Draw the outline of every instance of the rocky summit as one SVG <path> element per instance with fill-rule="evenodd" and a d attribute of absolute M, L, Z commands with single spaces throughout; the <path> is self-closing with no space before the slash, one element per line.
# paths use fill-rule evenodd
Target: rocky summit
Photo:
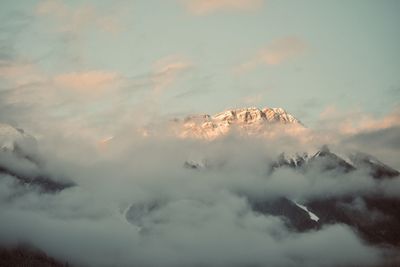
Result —
<path fill-rule="evenodd" d="M 266 126 L 280 124 L 285 125 L 289 124 L 303 127 L 302 126 L 301 122 L 282 108 L 270 108 L 268 107 L 261 109 L 254 107 L 249 108 L 231 109 L 212 115 L 205 114 L 188 116 L 183 121 L 183 128 L 180 135 L 183 137 L 192 137 L 209 139 L 213 139 L 227 134 L 233 129 L 242 130 L 246 134 L 253 135 L 261 132 Z"/>

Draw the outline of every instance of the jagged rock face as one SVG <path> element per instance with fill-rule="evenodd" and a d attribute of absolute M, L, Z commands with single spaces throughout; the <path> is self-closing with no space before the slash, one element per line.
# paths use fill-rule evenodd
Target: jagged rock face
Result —
<path fill-rule="evenodd" d="M 262 109 L 256 108 L 243 108 L 239 109 L 227 110 L 212 116 L 207 114 L 201 115 L 189 116 L 183 120 L 183 129 L 180 134 L 181 137 L 191 137 L 209 139 L 214 139 L 220 136 L 226 135 L 232 128 L 243 130 L 243 133 L 250 135 L 261 133 L 265 126 L 276 123 L 283 124 L 294 124 L 301 125 L 300 121 L 290 114 L 281 108 L 266 108 Z"/>

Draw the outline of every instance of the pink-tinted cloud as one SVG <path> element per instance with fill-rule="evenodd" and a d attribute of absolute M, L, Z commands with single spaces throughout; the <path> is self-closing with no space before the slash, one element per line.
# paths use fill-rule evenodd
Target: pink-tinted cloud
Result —
<path fill-rule="evenodd" d="M 14 79 L 18 77 L 26 74 L 30 72 L 32 72 L 32 65 L 28 64 L 24 64 L 14 63 L 13 64 L 9 64 L 2 66 L 0 66 L 0 77 L 4 79 Z"/>
<path fill-rule="evenodd" d="M 66 88 L 81 90 L 90 90 L 90 91 L 103 89 L 114 84 L 118 80 L 119 76 L 116 72 L 94 71 L 89 71 L 87 72 L 74 72 L 62 74 L 55 76 L 53 80 L 55 84 L 61 87 Z"/>
<path fill-rule="evenodd" d="M 306 46 L 304 42 L 298 38 L 294 37 L 286 37 L 288 38 L 279 39 L 274 41 L 269 45 L 263 49 L 259 52 L 259 56 L 260 60 L 266 64 L 271 65 L 275 65 L 280 64 L 300 55 L 306 50 Z"/>
<path fill-rule="evenodd" d="M 32 63 L 17 62 L 10 62 L 0 67 L 0 80 L 8 82 L 11 86 L 16 87 L 32 85 L 40 83 L 42 88 L 47 88 L 55 85 L 61 88 L 68 89 L 84 90 L 88 91 L 99 90 L 109 86 L 115 85 L 120 81 L 121 75 L 115 72 L 112 72 L 97 70 L 82 72 L 75 72 L 63 73 L 53 76 L 48 73 L 45 73 L 39 66 Z"/>
<path fill-rule="evenodd" d="M 395 110 L 383 117 L 378 118 L 370 114 L 363 113 L 358 111 L 344 112 L 334 106 L 328 106 L 321 112 L 320 117 L 321 122 L 327 122 L 332 125 L 334 125 L 340 133 L 346 135 L 350 135 L 357 134 L 363 132 L 367 132 L 379 130 L 397 126 L 400 126 L 400 108 L 395 109 Z"/>
<path fill-rule="evenodd" d="M 183 56 L 177 55 L 171 55 L 173 56 L 168 56 L 159 60 L 154 63 L 153 70 L 153 76 L 152 81 L 154 86 L 153 90 L 156 94 L 161 92 L 170 86 L 176 81 L 179 76 L 179 74 L 191 67 L 191 62 Z"/>
<path fill-rule="evenodd" d="M 2 66 L 0 66 L 0 79 L 4 80 L 10 83 L 14 86 L 20 86 L 32 83 L 43 81 L 45 79 L 44 75 L 39 68 L 35 65 L 30 63 L 20 62 L 8 62 Z"/>
<path fill-rule="evenodd" d="M 12 89 L 3 94 L 2 102 L 10 104 L 24 105 L 37 107 L 50 109 L 53 111 L 58 109 L 60 104 L 72 105 L 74 110 L 87 107 L 88 103 L 107 99 L 109 102 L 112 97 L 118 97 L 118 92 L 119 85 L 123 82 L 123 78 L 118 74 L 114 72 L 97 71 L 79 72 L 63 73 L 54 76 L 44 72 L 37 66 L 33 64 L 15 64 L 8 67 L 0 68 L 0 80 L 7 82 Z"/>
<path fill-rule="evenodd" d="M 299 38 L 295 37 L 285 37 L 287 38 L 278 39 L 273 41 L 268 45 L 258 51 L 255 56 L 235 69 L 235 71 L 239 73 L 248 71 L 260 65 L 268 65 L 270 66 L 279 65 L 291 60 L 303 54 L 307 50 L 307 46 L 305 42 Z"/>
<path fill-rule="evenodd" d="M 262 0 L 181 0 L 187 10 L 191 13 L 197 15 L 204 15 L 212 13 L 216 11 L 229 10 L 243 10 L 247 11 L 254 10 L 262 6 L 263 2 Z"/>
<path fill-rule="evenodd" d="M 389 113 L 383 116 L 378 115 L 373 113 L 369 113 L 355 109 L 351 110 L 347 110 L 331 105 L 326 108 L 320 113 L 320 117 L 317 124 L 318 128 L 313 137 L 313 139 L 322 144 L 336 145 L 336 148 L 342 150 L 345 154 L 349 152 L 359 151 L 374 155 L 379 159 L 393 167 L 400 168 L 399 151 L 399 147 L 400 111 L 400 107 L 395 108 Z"/>
<path fill-rule="evenodd" d="M 340 125 L 340 129 L 342 133 L 349 134 L 354 134 L 362 132 L 367 132 L 379 130 L 397 126 L 400 126 L 400 110 L 389 114 L 384 117 L 379 119 L 367 116 L 361 117 L 359 121 L 355 122 L 350 120 L 346 120 Z"/>

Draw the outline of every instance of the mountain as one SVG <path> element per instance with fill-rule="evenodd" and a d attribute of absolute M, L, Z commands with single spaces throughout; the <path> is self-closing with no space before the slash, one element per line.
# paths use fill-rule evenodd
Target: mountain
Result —
<path fill-rule="evenodd" d="M 181 123 L 182 130 L 181 128 L 178 136 L 185 137 L 191 137 L 205 139 L 214 139 L 226 135 L 233 129 L 237 130 L 241 133 L 250 135 L 261 134 L 266 130 L 266 127 L 277 124 L 284 125 L 294 125 L 303 127 L 300 121 L 290 114 L 281 108 L 268 108 L 268 107 L 261 109 L 254 107 L 249 108 L 231 109 L 212 115 L 205 114 L 189 116 L 182 120 L 175 119 L 175 123 Z"/>
<path fill-rule="evenodd" d="M 247 192 L 235 192 L 245 199 L 253 212 L 268 216 L 279 216 L 292 232 L 303 232 L 319 230 L 329 225 L 342 224 L 349 226 L 366 242 L 370 244 L 400 249 L 400 198 L 387 196 L 378 191 L 370 193 L 353 192 L 334 195 L 317 195 L 301 201 L 284 196 L 259 195 L 255 196 Z M 323 146 L 318 152 L 311 154 L 304 152 L 289 156 L 283 153 L 278 156 L 272 163 L 266 163 L 265 179 L 269 179 L 275 172 L 282 168 L 287 168 L 305 175 L 321 175 L 333 173 L 332 179 L 346 178 L 353 174 L 366 175 L 378 184 L 383 181 L 392 181 L 400 178 L 399 172 L 370 155 L 363 153 L 354 153 L 347 158 L 332 152 L 327 146 Z M 44 193 L 57 193 L 76 184 L 69 182 L 63 182 L 45 171 L 44 164 L 38 153 L 37 143 L 34 137 L 17 128 L 4 124 L 0 124 L 0 179 L 14 178 L 20 185 L 28 190 L 35 189 Z M 214 139 L 225 135 L 234 129 L 248 135 L 261 134 L 268 130 L 270 125 L 278 125 L 284 127 L 304 127 L 301 122 L 280 108 L 245 108 L 225 111 L 212 116 L 206 115 L 190 116 L 182 121 L 184 137 L 194 137 L 208 139 Z M 122 213 L 125 220 L 135 226 L 140 233 L 145 234 L 152 232 L 151 226 L 147 222 L 146 218 L 155 214 L 173 200 L 161 199 L 150 199 L 143 202 L 131 203 L 126 210 Z M 213 171 L 216 164 L 208 159 L 199 162 L 188 160 L 181 165 L 188 171 Z M 7 260 L 10 256 L 15 256 L 13 251 L 5 251 L 0 249 L 0 255 Z M 16 261 L 25 261 L 26 256 L 18 251 Z"/>
<path fill-rule="evenodd" d="M 320 229 L 325 226 L 338 223 L 348 225 L 366 241 L 376 245 L 387 245 L 400 247 L 400 204 L 400 199 L 377 193 L 366 194 L 356 193 L 340 194 L 340 196 L 317 196 L 300 203 L 295 200 L 280 196 L 273 198 L 269 196 L 260 196 L 254 197 L 244 192 L 240 194 L 247 197 L 250 207 L 257 213 L 281 217 L 289 229 L 300 232 Z M 340 179 L 342 175 L 350 174 L 357 170 L 371 170 L 366 174 L 378 182 L 387 179 L 400 179 L 400 173 L 368 154 L 358 153 L 351 155 L 347 160 L 329 150 L 328 146 L 323 146 L 320 150 L 311 155 L 307 153 L 298 153 L 292 156 L 288 156 L 283 153 L 269 166 L 269 171 L 265 179 L 281 168 L 288 168 L 306 175 L 317 170 L 321 175 L 325 172 L 334 172 L 336 179 Z M 190 170 L 201 171 L 213 163 L 206 164 L 202 162 L 186 161 L 183 166 Z"/>
<path fill-rule="evenodd" d="M 383 163 L 371 155 L 361 152 L 357 152 L 349 155 L 349 159 L 347 160 L 330 151 L 328 147 L 325 144 L 320 150 L 313 155 L 310 156 L 307 152 L 298 153 L 293 156 L 288 156 L 283 153 L 282 152 L 271 166 L 271 172 L 280 167 L 286 167 L 305 170 L 313 168 L 318 168 L 322 171 L 328 171 L 332 170 L 339 171 L 343 173 L 347 173 L 359 169 L 367 169 L 370 176 L 377 179 L 382 178 L 394 178 L 400 176 L 400 172 Z"/>
<path fill-rule="evenodd" d="M 355 167 L 361 167 L 359 168 L 365 167 L 369 169 L 370 170 L 369 174 L 375 178 L 390 177 L 396 177 L 400 175 L 399 171 L 398 171 L 383 163 L 374 157 L 364 153 L 358 152 L 349 156 Z"/>
<path fill-rule="evenodd" d="M 400 246 L 400 200 L 396 198 L 377 193 L 369 194 L 351 193 L 338 196 L 321 196 L 299 203 L 295 200 L 284 197 L 271 198 L 270 196 L 253 198 L 255 197 L 247 195 L 248 202 L 254 211 L 265 215 L 272 215 L 281 217 L 289 228 L 300 232 L 319 229 L 327 225 L 338 223 L 348 225 L 366 241 L 372 244 L 379 245 Z M 269 130 L 268 125 L 283 125 L 277 130 L 282 130 L 286 127 L 297 126 L 303 127 L 299 120 L 280 108 L 244 108 L 225 111 L 212 116 L 206 115 L 191 116 L 184 119 L 183 136 L 210 139 L 214 139 L 227 134 L 234 129 L 248 135 L 259 135 Z M 327 146 L 323 146 L 318 152 L 311 154 L 303 152 L 288 156 L 283 153 L 269 166 L 269 171 L 266 178 L 280 168 L 289 168 L 306 175 L 311 171 L 318 171 L 318 173 L 333 172 L 338 180 L 342 175 L 346 175 L 358 170 L 367 170 L 366 174 L 378 182 L 389 179 L 400 179 L 400 172 L 385 164 L 371 155 L 359 152 L 352 154 L 345 158 L 334 153 Z M 182 165 L 189 170 L 199 171 L 212 167 L 213 163 L 205 159 L 204 163 L 188 160 Z M 130 212 L 135 212 L 134 207 Z"/>
<path fill-rule="evenodd" d="M 72 182 L 55 179 L 43 169 L 43 163 L 38 153 L 37 142 L 34 137 L 24 132 L 24 130 L 15 128 L 7 124 L 0 124 L 0 179 L 7 177 L 14 179 L 21 185 L 28 188 L 35 188 L 42 192 L 51 193 L 57 192 L 74 185 Z"/>
<path fill-rule="evenodd" d="M 63 263 L 49 256 L 44 252 L 38 249 L 28 245 L 24 244 L 25 245 L 20 245 L 12 248 L 8 248 L 0 247 L 0 266 L 5 267 L 15 267 L 19 266 L 24 267 L 22 266 L 31 267 L 72 267 L 68 262 Z"/>
<path fill-rule="evenodd" d="M 311 156 L 306 152 L 299 154 L 298 152 L 295 156 L 291 156 L 287 157 L 283 152 L 271 166 L 271 171 L 277 168 L 282 167 L 287 167 L 306 170 L 312 168 L 317 168 L 322 171 L 327 171 L 332 170 L 339 171 L 345 173 L 352 171 L 356 169 L 353 165 L 334 153 L 333 154 L 325 144 L 318 152 Z"/>
<path fill-rule="evenodd" d="M 318 229 L 326 225 L 340 223 L 345 224 L 351 227 L 365 240 L 373 244 L 400 246 L 400 234 L 398 230 L 400 227 L 400 201 L 398 198 L 387 196 L 378 193 L 364 194 L 352 193 L 339 196 L 330 196 L 316 197 L 303 203 L 307 210 L 317 217 L 318 221 L 313 220 L 311 216 L 307 216 L 305 212 L 301 213 L 302 206 L 296 209 L 293 201 L 285 198 L 281 198 L 272 200 L 262 200 L 253 201 L 253 210 L 266 214 L 271 214 L 281 216 L 285 218 L 290 226 L 299 231 L 314 229 Z M 400 179 L 400 173 L 397 171 L 381 162 L 372 156 L 364 153 L 357 153 L 350 156 L 348 161 L 337 155 L 324 146 L 321 150 L 311 156 L 306 153 L 292 157 L 288 157 L 283 154 L 271 165 L 271 173 L 280 168 L 289 168 L 305 173 L 316 168 L 323 172 L 328 171 L 334 171 L 338 175 L 352 172 L 358 169 L 366 169 L 370 170 L 368 175 L 377 181 L 381 181 L 385 179 Z"/>

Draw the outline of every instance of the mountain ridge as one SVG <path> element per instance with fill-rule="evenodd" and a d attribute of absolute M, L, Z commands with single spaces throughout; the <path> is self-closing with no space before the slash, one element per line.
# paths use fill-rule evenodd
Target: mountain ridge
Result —
<path fill-rule="evenodd" d="M 175 122 L 182 122 L 182 131 L 180 135 L 182 137 L 192 137 L 212 140 L 225 135 L 229 133 L 232 128 L 239 129 L 243 133 L 251 135 L 262 133 L 265 127 L 269 125 L 274 125 L 278 124 L 283 125 L 294 125 L 304 127 L 304 125 L 299 120 L 282 108 L 274 108 L 266 107 L 262 108 L 253 107 L 229 109 L 212 115 L 206 114 L 202 114 L 187 116 L 182 120 L 176 119 Z"/>

